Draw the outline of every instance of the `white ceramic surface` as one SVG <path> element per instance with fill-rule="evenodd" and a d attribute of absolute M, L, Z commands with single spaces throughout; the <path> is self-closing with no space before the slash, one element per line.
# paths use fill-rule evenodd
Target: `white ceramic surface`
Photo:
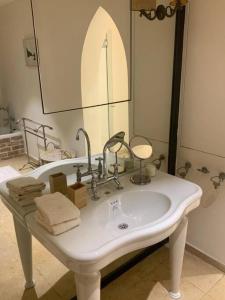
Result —
<path fill-rule="evenodd" d="M 100 196 L 100 201 L 89 201 L 87 206 L 81 210 L 81 225 L 78 227 L 60 236 L 55 237 L 49 234 L 40 226 L 36 223 L 34 214 L 29 214 L 26 218 L 27 223 L 31 231 L 42 240 L 47 240 L 54 247 L 59 248 L 71 258 L 75 261 L 83 262 L 100 260 L 107 255 L 124 245 L 135 243 L 139 240 L 149 238 L 162 233 L 176 224 L 182 217 L 187 209 L 193 205 L 198 207 L 202 191 L 197 185 L 175 177 L 159 172 L 149 185 L 141 188 L 130 183 L 129 179 L 130 175 L 121 176 L 120 180 L 125 189 L 121 191 L 117 191 L 114 184 L 112 183 L 97 189 Z M 31 173 L 31 175 L 46 181 L 49 174 L 60 171 L 65 172 L 68 176 L 68 182 L 71 183 L 75 181 L 74 159 L 50 164 L 42 167 Z M 114 223 L 115 219 L 109 216 L 109 203 L 116 200 L 121 201 L 121 213 L 120 218 L 119 222 L 128 221 L 130 225 L 127 230 L 121 230 L 117 229 L 118 222 Z M 106 190 L 111 195 L 105 195 Z"/>
<path fill-rule="evenodd" d="M 150 224 L 157 221 L 165 215 L 169 210 L 171 206 L 171 202 L 169 198 L 161 194 L 148 191 L 141 191 L 134 191 L 122 193 L 121 195 L 111 197 L 96 208 L 93 212 L 94 217 L 100 225 L 106 228 L 106 230 L 112 230 L 114 234 L 119 236 L 123 232 L 125 233 L 133 229 Z M 125 225 L 125 228 L 120 228 L 121 223 Z"/>
<path fill-rule="evenodd" d="M 19 131 L 15 131 L 11 133 L 11 131 L 9 127 L 1 127 L 0 130 L 0 140 L 2 139 L 15 137 L 18 136 L 22 135 L 23 134 Z"/>
<path fill-rule="evenodd" d="M 31 252 L 31 234 L 35 237 L 54 255 L 71 270 L 75 272 L 75 276 L 78 287 L 78 300 L 100 300 L 100 270 L 116 259 L 130 252 L 158 243 L 170 236 L 171 260 L 171 291 L 170 296 L 175 298 L 181 295 L 179 290 L 188 221 L 185 216 L 192 210 L 199 206 L 202 193 L 201 188 L 190 182 L 164 173 L 158 172 L 152 180 L 151 184 L 141 187 L 134 185 L 130 182 L 130 175 L 121 176 L 120 181 L 124 189 L 118 190 L 113 182 L 98 188 L 100 200 L 96 201 L 89 200 L 87 206 L 81 210 L 81 222 L 80 226 L 58 236 L 54 236 L 50 234 L 36 222 L 34 209 L 22 210 L 9 196 L 5 183 L 0 184 L 0 193 L 5 204 L 13 214 L 23 268 L 26 280 L 26 287 L 33 286 Z M 68 183 L 72 185 L 76 181 L 75 171 L 73 167 L 74 163 L 87 163 L 87 158 L 55 162 L 41 167 L 28 175 L 41 179 L 47 183 L 49 175 L 59 172 L 64 172 L 67 176 Z M 119 225 L 125 225 L 121 229 Z"/>

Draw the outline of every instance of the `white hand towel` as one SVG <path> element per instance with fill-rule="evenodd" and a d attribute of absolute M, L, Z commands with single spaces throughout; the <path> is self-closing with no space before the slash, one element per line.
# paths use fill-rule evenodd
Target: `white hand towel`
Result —
<path fill-rule="evenodd" d="M 16 193 L 20 194 L 24 195 L 23 194 L 31 192 L 36 191 L 44 190 L 46 186 L 41 180 L 33 178 L 34 177 L 20 177 L 18 178 L 17 178 L 7 182 L 7 184 L 6 184 L 8 188 Z"/>
<path fill-rule="evenodd" d="M 50 226 L 56 225 L 72 220 L 78 219 L 80 216 L 80 210 L 67 198 L 62 194 L 58 192 L 57 193 L 45 195 L 42 196 L 34 199 L 35 202 L 38 210 L 44 221 L 44 222 Z"/>
<path fill-rule="evenodd" d="M 30 200 L 28 199 L 32 200 L 37 197 L 40 197 L 42 195 L 42 191 L 38 191 L 29 193 L 22 195 L 20 195 L 16 193 L 15 192 L 10 190 L 9 193 L 10 197 L 14 200 L 17 201 Z"/>
<path fill-rule="evenodd" d="M 58 235 L 68 231 L 80 225 L 80 218 L 72 220 L 55 225 L 51 226 L 48 224 L 46 224 L 45 220 L 44 220 L 42 215 L 37 211 L 36 214 L 36 219 L 38 223 L 42 226 L 50 233 L 54 235 Z"/>
<path fill-rule="evenodd" d="M 16 202 L 22 207 L 35 206 L 35 204 L 34 200 L 30 199 L 26 199 Z"/>

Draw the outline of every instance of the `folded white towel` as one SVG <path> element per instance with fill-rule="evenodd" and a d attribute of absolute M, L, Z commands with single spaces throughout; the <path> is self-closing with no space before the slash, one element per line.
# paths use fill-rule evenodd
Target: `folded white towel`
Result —
<path fill-rule="evenodd" d="M 46 185 L 41 180 L 33 178 L 34 177 L 21 177 L 8 181 L 6 185 L 7 185 L 8 189 L 18 194 L 23 195 L 27 193 L 43 190 L 45 189 Z"/>
<path fill-rule="evenodd" d="M 16 202 L 22 207 L 35 206 L 35 203 L 33 199 L 26 199 Z"/>
<path fill-rule="evenodd" d="M 27 193 L 23 195 L 18 194 L 11 190 L 9 192 L 9 196 L 14 200 L 19 202 L 25 200 L 33 200 L 34 198 L 42 196 L 42 191 L 38 191 L 29 193 Z"/>
<path fill-rule="evenodd" d="M 41 216 L 45 223 L 51 226 L 57 225 L 71 220 L 75 220 L 79 218 L 80 216 L 80 210 L 67 198 L 62 194 L 58 192 L 57 193 L 44 195 L 40 197 L 34 199 L 35 202 L 38 210 Z"/>
<path fill-rule="evenodd" d="M 72 220 L 55 225 L 51 226 L 48 224 L 46 224 L 45 220 L 44 220 L 42 215 L 37 211 L 36 214 L 36 219 L 38 223 L 42 226 L 50 233 L 54 235 L 58 235 L 68 231 L 80 225 L 80 218 Z"/>

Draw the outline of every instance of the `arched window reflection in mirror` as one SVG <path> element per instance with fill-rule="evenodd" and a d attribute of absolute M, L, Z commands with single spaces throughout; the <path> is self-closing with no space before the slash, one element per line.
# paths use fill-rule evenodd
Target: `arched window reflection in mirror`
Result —
<path fill-rule="evenodd" d="M 123 101 L 129 98 L 128 68 L 126 54 L 123 42 L 119 31 L 114 21 L 107 11 L 103 8 L 99 7 L 89 26 L 85 40 L 82 54 L 81 67 L 81 80 L 82 102 L 82 106 L 85 107 L 92 105 L 94 99 L 96 105 L 105 103 L 110 105 L 87 109 L 84 109 L 83 113 L 84 121 L 84 127 L 88 132 L 93 143 L 92 150 L 93 154 L 101 152 L 105 141 L 118 131 L 124 130 L 128 139 L 129 125 L 129 113 L 128 102 L 111 104 L 115 101 Z"/>

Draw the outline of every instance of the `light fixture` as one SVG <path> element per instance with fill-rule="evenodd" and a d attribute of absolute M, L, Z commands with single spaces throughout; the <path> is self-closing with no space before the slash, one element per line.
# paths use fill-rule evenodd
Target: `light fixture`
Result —
<path fill-rule="evenodd" d="M 140 14 L 141 18 L 143 16 L 152 21 L 153 20 L 157 19 L 159 20 L 163 20 L 167 17 L 170 18 L 174 16 L 177 11 L 181 10 L 187 5 L 188 1 L 189 0 L 172 0 L 168 6 L 163 5 L 161 4 L 155 7 L 150 9 L 142 8 L 140 10 Z"/>

